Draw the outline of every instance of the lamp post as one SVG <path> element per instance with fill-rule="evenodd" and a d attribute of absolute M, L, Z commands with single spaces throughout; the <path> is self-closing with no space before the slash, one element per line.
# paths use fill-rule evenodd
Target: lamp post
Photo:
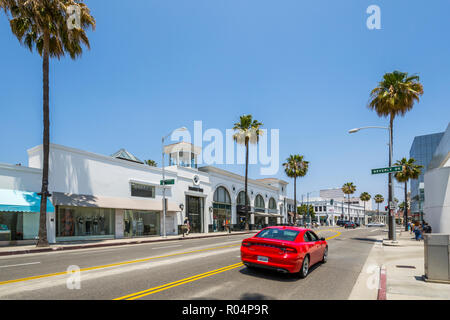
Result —
<path fill-rule="evenodd" d="M 186 127 L 183 127 L 173 130 L 168 134 L 167 135 L 162 137 L 162 175 L 163 195 L 163 238 L 166 238 L 166 210 L 167 212 L 166 203 L 166 198 L 165 193 L 166 189 L 165 180 L 165 171 L 164 154 L 165 156 L 164 149 L 164 142 L 166 138 L 170 136 L 173 132 L 178 131 L 186 131 L 187 129 Z"/>
<path fill-rule="evenodd" d="M 396 241 L 396 236 L 395 217 L 392 213 L 391 204 L 393 200 L 392 174 L 393 173 L 388 173 L 388 197 L 389 219 L 389 240 Z M 357 128 L 349 130 L 349 133 L 355 133 L 363 129 L 367 129 L 371 128 L 388 130 L 389 134 L 389 167 L 393 166 L 392 165 L 393 146 L 392 133 L 392 126 L 387 127 L 377 126 L 367 126 L 365 127 Z"/>

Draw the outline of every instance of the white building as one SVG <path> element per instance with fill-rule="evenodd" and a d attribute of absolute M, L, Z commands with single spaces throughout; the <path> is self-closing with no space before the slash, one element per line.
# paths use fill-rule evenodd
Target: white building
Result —
<path fill-rule="evenodd" d="M 442 138 L 424 175 L 425 192 L 424 203 L 424 220 L 431 225 L 433 233 L 450 233 L 450 124 L 449 124 Z"/>
<path fill-rule="evenodd" d="M 332 199 L 338 201 L 343 201 L 346 203 L 349 201 L 347 195 L 345 195 L 341 188 L 335 188 L 331 189 L 326 189 L 320 190 L 320 196 L 321 198 L 330 200 Z M 372 210 L 372 200 L 368 201 L 364 203 L 359 197 L 350 197 L 350 203 L 353 204 L 361 206 L 366 207 L 366 210 Z"/>
<path fill-rule="evenodd" d="M 55 144 L 51 144 L 49 163 L 49 191 L 52 195 L 50 199 L 55 208 L 53 212 L 48 212 L 47 226 L 49 242 L 80 240 L 147 236 L 163 234 L 163 207 L 162 168 L 148 166 L 125 150 L 121 150 L 112 156 L 107 156 Z M 225 223 L 231 225 L 234 230 L 243 229 L 245 222 L 245 210 L 244 177 L 233 173 L 210 166 L 197 169 L 197 156 L 202 150 L 184 142 L 165 146 L 164 152 L 169 155 L 169 166 L 165 168 L 167 212 L 165 227 L 167 234 L 179 234 L 185 217 L 189 217 L 192 232 L 205 233 L 224 230 Z M 248 179 L 248 199 L 250 215 L 250 226 L 253 228 L 284 223 L 286 219 L 285 203 L 287 182 L 277 179 Z M 43 149 L 41 145 L 28 150 L 29 167 L 5 165 L 0 166 L 0 190 L 18 190 L 39 192 L 42 176 Z M 39 214 L 35 212 L 33 217 L 37 223 Z M 0 217 L 2 209 L 0 202 Z"/>
<path fill-rule="evenodd" d="M 347 202 L 326 199 L 319 197 L 315 198 L 310 198 L 308 202 L 304 202 L 304 204 L 308 204 L 312 206 L 316 215 L 316 221 L 320 221 L 321 224 L 332 225 L 336 225 L 337 220 L 341 219 L 346 220 L 355 221 L 361 223 L 364 221 L 364 217 L 366 217 L 364 224 L 368 222 L 368 215 L 364 215 L 364 207 L 360 205 L 350 203 L 350 209 Z M 366 207 L 366 213 L 368 211 Z"/>

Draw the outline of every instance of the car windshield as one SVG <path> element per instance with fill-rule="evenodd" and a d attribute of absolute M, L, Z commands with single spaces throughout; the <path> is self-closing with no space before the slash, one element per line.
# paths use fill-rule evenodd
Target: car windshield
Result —
<path fill-rule="evenodd" d="M 289 241 L 294 241 L 299 233 L 299 231 L 283 229 L 270 228 L 272 229 L 267 229 L 263 230 L 258 234 L 254 237 L 263 238 L 280 240 Z"/>

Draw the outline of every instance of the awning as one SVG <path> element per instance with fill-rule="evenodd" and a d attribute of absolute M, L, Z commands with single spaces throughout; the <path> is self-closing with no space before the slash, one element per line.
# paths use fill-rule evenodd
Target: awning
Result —
<path fill-rule="evenodd" d="M 35 192 L 28 192 L 24 191 L 12 190 L 0 189 L 0 212 L 25 212 L 40 213 L 40 207 L 41 197 Z M 47 198 L 47 212 L 51 213 L 54 212 L 54 207 L 51 202 Z"/>
<path fill-rule="evenodd" d="M 258 212 L 252 212 L 252 214 L 254 214 L 256 216 L 266 217 L 270 217 L 272 216 L 268 213 Z"/>
<path fill-rule="evenodd" d="M 162 211 L 162 200 L 150 199 L 144 199 L 146 198 L 139 199 L 129 198 L 96 196 L 90 195 L 71 194 L 55 192 L 53 194 L 52 201 L 54 205 L 64 206 L 83 207 L 108 208 L 115 209 L 143 210 L 152 211 Z M 167 211 L 170 212 L 176 212 L 180 211 L 179 206 L 168 200 Z"/>

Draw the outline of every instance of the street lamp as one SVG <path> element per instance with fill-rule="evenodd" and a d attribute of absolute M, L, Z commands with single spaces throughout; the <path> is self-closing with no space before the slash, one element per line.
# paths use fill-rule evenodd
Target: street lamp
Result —
<path fill-rule="evenodd" d="M 388 195 L 389 217 L 389 240 L 396 241 L 396 237 L 395 216 L 392 214 L 391 203 L 393 199 L 392 176 L 391 171 L 388 175 Z M 389 167 L 393 166 L 392 165 L 393 141 L 392 140 L 392 126 L 387 127 L 377 126 L 365 126 L 367 127 L 356 128 L 349 130 L 349 133 L 355 133 L 363 129 L 367 129 L 371 128 L 388 130 L 389 134 Z"/>
<path fill-rule="evenodd" d="M 163 195 L 163 238 L 166 238 L 166 210 L 167 212 L 166 203 L 166 199 L 165 192 L 166 188 L 165 183 L 165 173 L 164 154 L 165 156 L 164 149 L 164 142 L 166 138 L 170 136 L 173 132 L 178 131 L 186 131 L 187 129 L 186 127 L 183 127 L 173 130 L 168 134 L 167 135 L 162 137 L 162 175 Z"/>

